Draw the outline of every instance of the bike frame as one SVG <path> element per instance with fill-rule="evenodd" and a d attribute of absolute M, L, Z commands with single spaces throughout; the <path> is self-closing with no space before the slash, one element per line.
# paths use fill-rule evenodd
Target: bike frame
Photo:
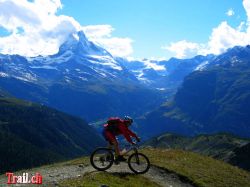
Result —
<path fill-rule="evenodd" d="M 125 145 L 125 148 L 129 147 L 127 148 L 129 149 L 126 149 L 125 153 L 121 154 L 124 156 L 127 156 L 129 152 L 134 151 L 134 153 L 138 153 L 139 146 L 137 145 Z M 114 150 L 113 145 L 111 149 L 110 147 L 108 148 L 114 152 L 116 151 Z"/>
<path fill-rule="evenodd" d="M 124 151 L 126 152 L 122 154 L 125 156 L 129 153 L 129 152 L 134 151 L 134 153 L 138 153 L 138 151 L 139 147 L 135 145 L 129 145 L 129 146 L 128 150 Z M 125 145 L 125 147 L 126 147 L 126 146 Z M 127 145 L 127 147 L 128 147 L 128 146 Z"/>

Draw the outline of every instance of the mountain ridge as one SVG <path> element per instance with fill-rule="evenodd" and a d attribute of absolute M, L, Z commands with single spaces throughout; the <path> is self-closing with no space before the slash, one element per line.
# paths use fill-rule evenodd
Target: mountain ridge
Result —
<path fill-rule="evenodd" d="M 31 102 L 23 101 L 13 98 L 0 97 L 0 153 L 1 164 L 0 167 L 0 172 L 2 172 L 37 166 L 71 158 L 85 154 L 88 154 L 98 146 L 103 145 L 104 142 L 101 136 L 83 120 L 58 111 L 38 104 L 35 104 Z"/>
<path fill-rule="evenodd" d="M 239 167 L 246 170 L 250 171 L 249 153 L 250 139 L 246 139 L 238 137 L 228 133 L 208 134 L 202 134 L 192 137 L 179 135 L 177 134 L 165 133 L 163 134 L 152 138 L 146 141 L 144 144 L 145 147 L 150 147 L 164 149 L 179 149 L 187 151 L 190 151 L 215 158 L 226 162 Z"/>

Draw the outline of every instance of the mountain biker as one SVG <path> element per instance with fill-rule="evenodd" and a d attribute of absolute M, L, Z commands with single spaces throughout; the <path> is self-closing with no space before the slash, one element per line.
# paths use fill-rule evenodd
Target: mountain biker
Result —
<path fill-rule="evenodd" d="M 121 135 L 123 135 L 129 143 L 134 144 L 136 143 L 131 140 L 131 137 L 134 137 L 139 143 L 140 139 L 134 132 L 132 132 L 128 127 L 133 123 L 133 119 L 131 117 L 127 116 L 125 116 L 124 119 L 121 119 L 117 117 L 115 118 L 109 118 L 107 124 L 104 124 L 103 135 L 105 139 L 105 140 L 109 142 L 109 147 L 113 145 L 115 147 L 116 161 L 126 161 L 126 160 L 121 154 L 119 150 L 119 146 L 117 140 L 116 141 L 116 136 Z M 112 121 L 112 123 L 109 122 Z"/>

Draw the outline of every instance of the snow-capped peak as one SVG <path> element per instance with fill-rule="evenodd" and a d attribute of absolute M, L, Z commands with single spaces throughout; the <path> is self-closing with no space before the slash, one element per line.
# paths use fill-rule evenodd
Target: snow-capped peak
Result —
<path fill-rule="evenodd" d="M 83 31 L 78 31 L 80 32 L 70 34 L 64 43 L 60 46 L 59 50 L 58 55 L 60 55 L 68 51 L 70 51 L 77 55 L 82 56 L 91 55 L 112 56 L 111 54 L 104 49 L 98 46 L 92 42 L 88 40 Z"/>

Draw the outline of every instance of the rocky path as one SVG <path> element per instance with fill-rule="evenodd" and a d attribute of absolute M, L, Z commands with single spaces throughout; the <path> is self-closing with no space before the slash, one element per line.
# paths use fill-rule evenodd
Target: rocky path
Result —
<path fill-rule="evenodd" d="M 30 174 L 34 174 L 38 171 L 43 177 L 43 185 L 28 185 L 29 186 L 37 186 L 35 187 L 42 186 L 58 186 L 59 182 L 60 181 L 64 179 L 75 178 L 80 177 L 89 172 L 98 172 L 91 166 L 87 164 L 79 164 L 77 165 L 70 165 L 46 166 L 39 168 L 33 168 L 35 169 L 25 171 L 25 172 L 29 172 Z M 151 166 L 150 170 L 147 173 L 142 175 L 143 176 L 155 182 L 164 187 L 191 187 L 192 185 L 187 183 L 187 182 L 181 180 L 176 174 L 170 173 L 162 169 L 155 166 Z M 128 163 L 121 163 L 118 165 L 113 165 L 107 172 L 119 175 L 133 174 L 133 173 L 129 168 L 127 164 Z M 7 179 L 6 175 L 2 175 L 1 177 L 0 175 L 0 186 L 6 187 L 10 187 L 10 185 L 6 185 Z M 22 171 L 15 173 L 16 174 L 22 175 Z M 11 185 L 14 186 L 27 186 L 27 183 L 26 185 Z"/>

